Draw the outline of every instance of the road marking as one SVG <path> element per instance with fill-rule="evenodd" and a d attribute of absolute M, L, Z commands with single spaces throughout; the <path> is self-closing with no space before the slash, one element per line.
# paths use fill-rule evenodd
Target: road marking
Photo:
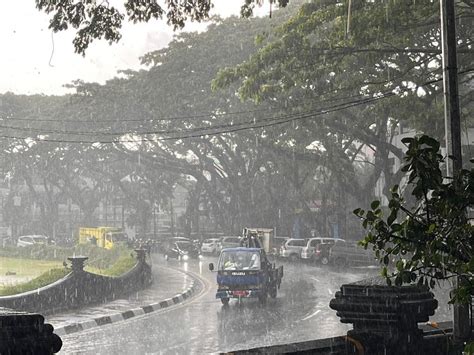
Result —
<path fill-rule="evenodd" d="M 328 288 L 328 292 L 331 296 L 333 294 L 332 290 Z"/>
<path fill-rule="evenodd" d="M 303 318 L 302 321 L 309 319 L 313 317 L 319 313 L 320 312 L 321 312 L 320 308 L 319 310 L 317 310 L 313 313 L 312 314 L 307 316 L 308 317 Z"/>
<path fill-rule="evenodd" d="M 315 277 L 311 277 L 312 279 L 318 282 L 320 282 L 320 280 Z"/>

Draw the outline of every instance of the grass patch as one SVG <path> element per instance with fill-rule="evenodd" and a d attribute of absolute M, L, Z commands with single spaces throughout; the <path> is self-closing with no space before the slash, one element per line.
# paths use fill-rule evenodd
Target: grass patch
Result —
<path fill-rule="evenodd" d="M 18 248 L 14 247 L 10 248 L 0 248 L 0 296 L 16 294 L 37 289 L 57 281 L 72 270 L 66 269 L 61 265 L 66 260 L 69 266 L 70 264 L 66 257 L 83 255 L 90 257 L 86 262 L 85 271 L 106 276 L 119 276 L 127 272 L 135 265 L 137 261 L 132 250 L 124 246 L 117 246 L 110 250 L 91 245 L 79 245 L 73 248 L 62 248 L 55 246 L 47 246 L 39 245 L 37 246 Z"/>
<path fill-rule="evenodd" d="M 6 275 L 7 273 L 13 276 L 34 278 L 51 269 L 58 268 L 62 266 L 61 262 L 54 260 L 36 260 L 21 258 L 0 257 L 0 276 Z M 0 284 L 2 283 L 0 280 Z"/>
<path fill-rule="evenodd" d="M 0 290 L 0 296 L 4 296 L 17 294 L 29 291 L 31 291 L 50 284 L 62 278 L 72 271 L 70 269 L 60 268 L 54 268 L 56 269 L 51 269 L 30 281 L 29 282 L 13 286 L 1 287 Z"/>
<path fill-rule="evenodd" d="M 130 255 L 122 255 L 111 267 L 103 269 L 94 267 L 86 267 L 85 269 L 89 272 L 106 276 L 119 276 L 129 271 L 137 262 L 136 258 L 135 258 Z"/>

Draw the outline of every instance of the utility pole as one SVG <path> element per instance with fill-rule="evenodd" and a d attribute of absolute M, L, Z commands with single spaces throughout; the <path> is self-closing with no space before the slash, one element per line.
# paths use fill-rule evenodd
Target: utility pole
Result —
<path fill-rule="evenodd" d="M 453 156 L 452 167 L 450 159 L 446 159 L 447 176 L 456 176 L 462 168 L 461 133 L 460 113 L 458 89 L 457 60 L 457 46 L 455 24 L 455 11 L 454 0 L 440 0 L 441 30 L 442 57 L 443 75 L 443 84 L 445 104 L 445 109 L 446 152 L 448 156 Z M 456 343 L 461 343 L 469 338 L 471 332 L 469 318 L 469 308 L 467 304 L 454 304 L 453 311 L 453 338 Z M 461 280 L 454 281 L 458 284 Z"/>

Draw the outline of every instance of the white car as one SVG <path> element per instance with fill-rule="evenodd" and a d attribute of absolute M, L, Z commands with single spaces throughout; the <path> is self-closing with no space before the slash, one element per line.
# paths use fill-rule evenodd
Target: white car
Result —
<path fill-rule="evenodd" d="M 220 240 L 219 238 L 211 238 L 203 241 L 201 248 L 201 253 L 215 254 L 219 253 L 221 249 L 221 245 Z"/>
<path fill-rule="evenodd" d="M 302 250 L 306 245 L 306 240 L 304 239 L 289 239 L 281 246 L 280 251 L 280 257 L 285 258 L 287 258 L 292 261 L 295 261 L 300 259 Z"/>
<path fill-rule="evenodd" d="M 41 235 L 28 235 L 24 236 L 20 236 L 18 239 L 17 243 L 17 247 L 24 247 L 41 244 L 45 245 L 50 244 L 49 238 L 47 236 Z"/>

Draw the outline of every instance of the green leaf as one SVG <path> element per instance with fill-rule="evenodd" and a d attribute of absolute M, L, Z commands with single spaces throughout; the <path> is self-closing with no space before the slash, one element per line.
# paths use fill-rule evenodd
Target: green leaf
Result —
<path fill-rule="evenodd" d="M 397 210 L 392 210 L 392 211 L 387 219 L 387 223 L 390 227 L 395 220 L 396 220 L 397 216 Z"/>
<path fill-rule="evenodd" d="M 432 223 L 432 225 L 431 223 L 427 231 L 428 234 L 432 234 L 435 230 L 436 228 L 436 224 Z"/>
<path fill-rule="evenodd" d="M 371 208 L 372 210 L 376 210 L 380 205 L 380 201 L 376 200 L 374 200 L 371 204 Z"/>
<path fill-rule="evenodd" d="M 398 232 L 402 230 L 402 226 L 399 224 L 395 223 L 391 225 L 392 231 L 394 232 Z"/>

